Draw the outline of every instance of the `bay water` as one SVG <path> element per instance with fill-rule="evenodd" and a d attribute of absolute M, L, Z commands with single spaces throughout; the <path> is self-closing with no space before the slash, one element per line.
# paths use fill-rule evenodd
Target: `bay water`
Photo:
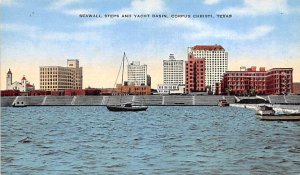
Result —
<path fill-rule="evenodd" d="M 256 119 L 254 110 L 230 107 L 226 108 L 201 106 L 157 106 L 149 107 L 147 111 L 139 112 L 110 112 L 105 107 L 93 106 L 53 107 L 33 107 L 19 108 L 5 107 L 1 108 L 1 174 L 26 174 L 31 175 L 68 174 L 72 175 L 77 174 L 300 174 L 300 122 L 267 122 Z"/>

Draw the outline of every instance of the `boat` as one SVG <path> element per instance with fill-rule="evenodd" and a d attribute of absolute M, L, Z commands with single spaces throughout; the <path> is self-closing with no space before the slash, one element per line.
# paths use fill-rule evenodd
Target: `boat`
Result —
<path fill-rule="evenodd" d="M 133 101 L 125 102 L 121 103 L 122 100 L 120 99 L 120 103 L 118 104 L 113 104 L 109 105 L 109 98 L 106 106 L 109 111 L 118 112 L 124 112 L 122 111 L 128 112 L 133 111 L 131 112 L 142 111 L 146 111 L 148 107 L 140 103 L 135 102 Z M 121 69 L 122 67 L 122 69 L 121 92 L 120 98 L 123 98 L 122 97 L 122 87 L 123 83 L 124 69 L 124 62 L 125 58 L 127 59 L 125 52 L 124 53 L 122 61 L 122 64 L 120 68 Z M 120 70 L 119 71 L 120 73 Z M 117 78 L 118 80 L 118 77 Z M 115 84 L 116 86 L 116 83 Z"/>
<path fill-rule="evenodd" d="M 225 99 L 220 99 L 218 103 L 218 106 L 222 107 L 226 107 L 230 105 L 229 104 Z"/>
<path fill-rule="evenodd" d="M 274 116 L 275 114 L 275 110 L 272 109 L 274 108 L 264 105 L 260 106 L 258 106 L 256 110 L 256 114 L 258 115 L 265 116 Z"/>
<path fill-rule="evenodd" d="M 257 115 L 257 118 L 261 120 L 268 121 L 300 121 L 300 114 L 281 114 L 279 115 L 273 115 L 265 116 Z"/>
<path fill-rule="evenodd" d="M 13 103 L 12 107 L 27 107 L 26 103 L 23 101 L 18 101 L 14 103 Z"/>
<path fill-rule="evenodd" d="M 131 102 L 126 102 L 128 103 L 123 103 L 119 105 L 107 105 L 107 109 L 110 111 L 118 112 L 119 111 L 146 111 L 148 107 L 146 106 L 140 105 L 136 105 Z"/>

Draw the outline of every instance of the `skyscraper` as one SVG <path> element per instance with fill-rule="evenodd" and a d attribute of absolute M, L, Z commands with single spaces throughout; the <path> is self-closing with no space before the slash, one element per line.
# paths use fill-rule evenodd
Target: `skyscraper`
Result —
<path fill-rule="evenodd" d="M 158 87 L 158 93 L 163 94 L 171 94 L 177 92 L 175 93 L 181 94 L 185 93 L 185 88 L 178 87 L 181 86 L 185 87 L 184 68 L 184 61 L 182 60 L 176 60 L 174 56 L 174 54 L 170 54 L 169 59 L 167 60 L 163 60 L 163 84 L 159 84 Z"/>
<path fill-rule="evenodd" d="M 220 45 L 195 45 L 197 46 L 189 47 L 188 50 L 188 54 L 192 54 L 195 59 L 205 59 L 205 82 L 206 86 L 210 87 L 211 91 L 215 92 L 216 83 L 220 83 L 222 79 L 223 75 L 228 69 L 228 52 L 226 52 L 224 48 Z"/>
<path fill-rule="evenodd" d="M 43 90 L 49 90 L 54 91 L 58 90 L 71 89 L 82 89 L 82 78 L 83 80 L 82 73 L 82 67 L 79 67 L 79 61 L 76 59 L 68 59 L 67 62 L 67 67 L 55 66 L 41 66 L 40 69 L 40 89 Z"/>
<path fill-rule="evenodd" d="M 182 84 L 180 85 L 185 84 L 184 81 L 184 61 L 182 60 L 176 60 L 174 56 L 174 54 L 170 54 L 169 59 L 167 60 L 163 60 L 163 83 L 166 84 L 178 84 L 176 85 Z"/>
<path fill-rule="evenodd" d="M 201 58 L 196 59 L 192 54 L 190 54 L 188 55 L 188 59 L 186 62 L 186 89 L 187 93 L 194 92 L 204 92 L 206 91 L 205 76 L 205 59 Z"/>
<path fill-rule="evenodd" d="M 136 86 L 147 85 L 147 66 L 146 64 L 142 65 L 141 66 L 139 61 L 134 61 L 128 65 L 128 83 L 130 84 L 134 84 Z"/>

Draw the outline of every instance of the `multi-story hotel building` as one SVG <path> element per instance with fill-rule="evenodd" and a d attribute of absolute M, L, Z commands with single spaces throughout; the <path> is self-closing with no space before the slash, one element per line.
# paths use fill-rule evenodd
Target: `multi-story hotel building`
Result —
<path fill-rule="evenodd" d="M 247 95 L 256 95 L 254 94 L 263 95 L 272 95 L 289 94 L 293 93 L 293 68 L 273 68 L 267 71 L 263 67 L 256 70 L 255 65 L 250 68 L 246 69 L 245 67 L 241 67 L 240 71 L 226 71 L 220 87 L 221 94 Z"/>
<path fill-rule="evenodd" d="M 185 84 L 184 79 L 184 61 L 182 60 L 176 60 L 174 56 L 174 54 L 170 54 L 169 59 L 167 60 L 163 60 L 163 84 L 177 84 L 177 85 L 181 84 Z"/>
<path fill-rule="evenodd" d="M 188 55 L 192 54 L 195 59 L 205 59 L 205 82 L 206 86 L 210 87 L 211 91 L 215 92 L 216 83 L 218 83 L 222 80 L 223 76 L 223 75 L 228 69 L 228 54 L 222 46 L 218 45 L 196 45 L 196 46 L 188 48 Z"/>
<path fill-rule="evenodd" d="M 169 94 L 173 91 L 176 91 L 176 93 L 185 93 L 185 88 L 181 90 L 183 91 L 181 92 L 179 92 L 179 86 L 183 86 L 185 85 L 184 70 L 184 61 L 182 60 L 176 60 L 174 56 L 174 54 L 170 54 L 169 59 L 167 60 L 163 60 L 163 84 L 159 84 L 158 87 L 158 93 L 163 94 Z"/>
<path fill-rule="evenodd" d="M 131 85 L 141 86 L 142 85 L 147 85 L 147 64 L 141 65 L 139 61 L 134 61 L 128 65 L 128 84 Z"/>
<path fill-rule="evenodd" d="M 53 91 L 69 89 L 82 89 L 82 78 L 83 80 L 82 73 L 82 67 L 79 67 L 79 61 L 76 59 L 68 59 L 67 62 L 67 67 L 55 66 L 41 66 L 40 69 L 40 89 L 43 90 L 48 90 Z"/>
<path fill-rule="evenodd" d="M 186 61 L 186 89 L 187 93 L 196 92 L 204 92 L 206 91 L 205 74 L 205 60 L 203 57 L 202 59 L 200 58 L 196 59 L 193 54 L 189 54 L 188 57 L 188 61 Z"/>

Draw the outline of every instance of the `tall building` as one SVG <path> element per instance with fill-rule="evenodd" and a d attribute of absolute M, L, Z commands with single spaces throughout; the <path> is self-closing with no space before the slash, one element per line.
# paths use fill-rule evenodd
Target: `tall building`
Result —
<path fill-rule="evenodd" d="M 139 61 L 134 61 L 128 65 L 128 84 L 131 85 L 141 86 L 142 85 L 147 85 L 147 66 L 146 64 L 142 65 L 141 66 Z"/>
<path fill-rule="evenodd" d="M 188 57 L 188 61 L 186 61 L 186 89 L 187 93 L 196 92 L 204 92 L 206 91 L 205 74 L 205 59 L 201 58 L 196 59 L 193 54 L 189 54 Z"/>
<path fill-rule="evenodd" d="M 293 93 L 293 75 L 292 77 L 293 69 L 291 68 L 274 68 L 267 71 L 264 67 L 260 67 L 258 71 L 254 65 L 250 68 L 246 69 L 245 67 L 241 67 L 240 71 L 226 71 L 220 87 L 221 94 L 247 95 L 256 95 L 254 94 L 263 95 L 272 95 L 289 94 Z"/>
<path fill-rule="evenodd" d="M 172 92 L 173 91 L 177 93 L 185 93 L 185 88 L 181 88 L 180 89 L 182 89 L 182 92 L 179 92 L 179 89 L 180 86 L 184 86 L 185 85 L 184 68 L 184 61 L 182 60 L 176 60 L 174 56 L 174 54 L 170 54 L 168 60 L 163 60 L 163 84 L 159 84 L 158 87 L 158 93 L 163 94 L 171 94 Z"/>
<path fill-rule="evenodd" d="M 26 92 L 28 91 L 35 90 L 35 88 L 34 84 L 31 85 L 29 81 L 28 82 L 26 78 L 23 74 L 23 79 L 22 77 L 21 82 L 15 81 L 16 82 L 12 82 L 12 73 L 10 69 L 9 70 L 7 73 L 6 80 L 6 90 L 18 90 L 22 92 Z"/>
<path fill-rule="evenodd" d="M 53 91 L 69 89 L 82 89 L 82 79 L 83 81 L 82 72 L 82 67 L 79 67 L 79 61 L 76 59 L 68 59 L 67 62 L 67 67 L 55 66 L 41 66 L 40 69 L 40 89 L 43 90 L 49 90 Z"/>
<path fill-rule="evenodd" d="M 188 55 L 191 54 L 196 59 L 205 59 L 205 82 L 206 86 L 210 87 L 211 91 L 215 93 L 216 83 L 220 83 L 223 77 L 223 75 L 228 69 L 228 54 L 222 46 L 218 45 L 196 45 L 196 46 L 188 48 Z"/>
<path fill-rule="evenodd" d="M 170 54 L 169 59 L 167 60 L 163 60 L 163 84 L 178 84 L 176 85 L 182 84 L 180 85 L 185 84 L 184 73 L 184 61 L 182 60 L 176 60 L 174 56 L 174 54 Z"/>
<path fill-rule="evenodd" d="M 149 75 L 147 75 L 147 84 L 146 85 L 151 87 L 151 76 Z"/>

